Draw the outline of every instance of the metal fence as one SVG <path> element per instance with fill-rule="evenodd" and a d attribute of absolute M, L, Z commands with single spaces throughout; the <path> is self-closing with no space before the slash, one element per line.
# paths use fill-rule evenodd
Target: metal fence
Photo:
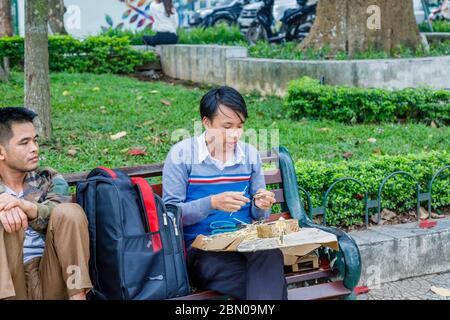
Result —
<path fill-rule="evenodd" d="M 416 205 L 417 222 L 420 220 L 420 207 L 422 202 L 428 202 L 428 220 L 432 219 L 431 211 L 433 192 L 433 185 L 435 181 L 445 170 L 450 169 L 450 165 L 443 167 L 436 172 L 428 183 L 428 188 L 427 192 L 421 192 L 419 181 L 410 173 L 403 171 L 397 171 L 385 177 L 380 185 L 379 185 L 376 199 L 369 199 L 367 188 L 365 186 L 361 181 L 355 178 L 349 177 L 338 179 L 332 183 L 332 184 L 323 195 L 322 206 L 318 207 L 313 207 L 312 203 L 311 194 L 301 186 L 297 186 L 301 192 L 306 195 L 306 199 L 308 206 L 308 213 L 311 220 L 316 216 L 323 216 L 323 224 L 327 226 L 327 209 L 330 195 L 336 186 L 343 183 L 355 183 L 361 186 L 364 191 L 363 202 L 364 200 L 364 206 L 365 222 L 366 228 L 369 224 L 369 210 L 375 208 L 377 209 L 377 223 L 380 224 L 382 220 L 381 218 L 382 206 L 382 193 L 385 186 L 389 180 L 398 176 L 404 176 L 415 181 Z"/>

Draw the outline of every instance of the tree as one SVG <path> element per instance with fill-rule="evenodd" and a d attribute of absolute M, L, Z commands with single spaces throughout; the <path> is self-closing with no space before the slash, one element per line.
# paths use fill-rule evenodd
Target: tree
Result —
<path fill-rule="evenodd" d="M 25 3 L 25 106 L 33 110 L 39 115 L 36 124 L 38 132 L 42 138 L 49 138 L 51 135 L 51 116 L 50 93 L 49 68 L 48 37 L 48 0 L 26 0 Z"/>
<path fill-rule="evenodd" d="M 406 47 L 416 51 L 421 41 L 420 34 L 415 19 L 414 13 L 413 0 L 319 0 L 317 8 L 317 18 L 308 36 L 300 45 L 300 49 L 310 49 L 318 50 L 328 46 L 331 50 L 331 54 L 335 54 L 340 51 L 347 52 L 350 58 L 357 53 L 372 50 L 390 52 L 399 47 Z"/>
<path fill-rule="evenodd" d="M 64 17 L 65 11 L 64 0 L 49 0 L 49 24 L 51 31 L 55 34 L 66 35 L 68 34 L 65 28 L 64 23 Z"/>
<path fill-rule="evenodd" d="M 12 36 L 13 32 L 12 19 L 11 7 L 12 8 L 10 0 L 0 0 L 0 38 L 5 37 Z"/>
<path fill-rule="evenodd" d="M 0 38 L 4 37 L 13 36 L 12 19 L 11 8 L 11 4 L 10 0 L 0 0 Z M 0 81 L 7 82 L 9 78 L 9 61 L 7 57 L 0 60 Z"/>

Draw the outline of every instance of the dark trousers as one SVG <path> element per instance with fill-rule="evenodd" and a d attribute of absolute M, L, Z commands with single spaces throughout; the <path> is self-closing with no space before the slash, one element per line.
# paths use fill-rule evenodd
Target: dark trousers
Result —
<path fill-rule="evenodd" d="M 146 45 L 154 46 L 159 45 L 171 44 L 175 44 L 178 42 L 178 38 L 177 34 L 168 32 L 157 32 L 155 36 L 145 36 L 144 35 L 143 40 Z"/>
<path fill-rule="evenodd" d="M 232 297 L 242 300 L 287 300 L 287 286 L 284 273 L 283 253 L 279 250 L 261 251 L 249 253 L 225 252 L 207 252 L 189 247 L 187 256 L 189 272 L 191 283 L 198 288 L 202 290 L 213 290 Z"/>

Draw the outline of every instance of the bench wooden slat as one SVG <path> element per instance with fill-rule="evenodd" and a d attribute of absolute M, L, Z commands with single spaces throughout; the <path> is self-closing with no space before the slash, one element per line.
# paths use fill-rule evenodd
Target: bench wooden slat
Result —
<path fill-rule="evenodd" d="M 286 280 L 287 284 L 291 284 L 310 280 L 335 277 L 339 273 L 334 269 L 328 269 L 326 270 L 319 270 L 294 274 L 286 275 Z M 189 296 L 180 297 L 171 299 L 172 300 L 204 300 L 218 298 L 222 298 L 225 296 L 217 291 L 207 290 L 189 295 Z M 289 289 L 288 293 L 294 290 L 294 293 L 292 293 L 292 297 L 297 297 L 296 289 Z M 319 298 L 329 298 L 329 294 L 325 297 L 320 296 Z M 310 286 L 306 288 L 312 288 L 316 286 Z M 324 288 L 319 290 L 324 291 Z"/>
<path fill-rule="evenodd" d="M 272 170 L 264 171 L 264 176 L 266 185 L 277 184 L 283 183 L 282 182 L 281 170 L 277 169 L 276 170 Z"/>
<path fill-rule="evenodd" d="M 152 187 L 152 189 L 155 193 L 161 197 L 162 197 L 162 184 L 154 184 L 150 186 Z"/>
<path fill-rule="evenodd" d="M 334 269 L 328 269 L 324 270 L 318 270 L 301 273 L 290 274 L 286 275 L 286 278 L 287 284 L 297 283 L 299 282 L 317 279 L 326 278 L 330 278 L 335 277 L 338 275 L 338 271 Z"/>
<path fill-rule="evenodd" d="M 162 175 L 163 164 L 151 164 L 150 165 L 133 167 L 116 168 L 114 169 L 119 169 L 127 174 L 131 177 L 141 177 L 145 178 L 152 177 L 157 177 Z M 80 181 L 85 180 L 89 172 L 84 172 L 80 173 L 71 173 L 63 175 L 65 179 L 69 184 L 69 185 L 73 185 Z"/>
<path fill-rule="evenodd" d="M 269 216 L 267 220 L 270 221 L 274 221 L 279 220 L 282 216 L 285 219 L 292 219 L 292 217 L 289 212 L 285 212 L 281 213 L 274 213 Z"/>
<path fill-rule="evenodd" d="M 292 289 L 288 291 L 288 300 L 309 300 L 330 299 L 342 297 L 350 294 L 352 292 L 344 286 L 342 281 L 337 281 L 328 283 L 321 284 L 299 288 Z"/>
<path fill-rule="evenodd" d="M 204 291 L 197 293 L 191 294 L 187 296 L 185 296 L 169 299 L 172 300 L 206 300 L 221 297 L 223 297 L 223 294 L 210 290 L 206 290 L 208 291 Z"/>
<path fill-rule="evenodd" d="M 140 166 L 129 167 L 115 168 L 123 171 L 131 177 L 141 177 L 145 178 L 162 176 L 163 163 L 156 163 L 152 164 Z M 63 174 L 64 178 L 70 185 L 74 185 L 78 182 L 86 179 L 89 172 L 81 172 L 79 173 L 71 173 Z M 271 163 L 277 161 L 278 157 L 275 153 L 262 151 L 260 153 L 261 159 L 263 163 Z M 273 177 L 268 179 L 276 179 L 272 182 L 267 184 L 280 183 L 281 181 L 281 173 L 278 181 L 278 174 Z"/>

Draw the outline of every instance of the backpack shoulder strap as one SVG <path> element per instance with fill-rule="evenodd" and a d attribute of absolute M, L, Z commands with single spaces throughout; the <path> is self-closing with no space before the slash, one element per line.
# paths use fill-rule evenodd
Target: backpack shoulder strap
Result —
<path fill-rule="evenodd" d="M 142 207 L 145 213 L 149 231 L 151 233 L 158 232 L 160 229 L 157 210 L 154 193 L 149 183 L 143 178 L 135 177 L 130 179 L 131 181 L 138 191 L 138 197 L 140 198 Z M 153 236 L 153 247 L 154 251 L 159 251 L 162 247 L 161 239 L 158 234 Z"/>

